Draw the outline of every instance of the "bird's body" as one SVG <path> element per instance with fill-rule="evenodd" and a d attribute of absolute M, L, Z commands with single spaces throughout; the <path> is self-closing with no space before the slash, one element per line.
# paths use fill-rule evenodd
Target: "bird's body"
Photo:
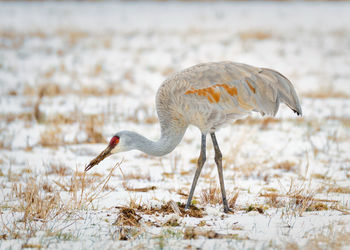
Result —
<path fill-rule="evenodd" d="M 156 107 L 161 126 L 172 126 L 172 130 L 179 130 L 184 129 L 190 124 L 198 127 L 202 133 L 214 132 L 218 128 L 230 121 L 242 118 L 248 115 L 253 111 L 260 112 L 261 114 L 276 115 L 280 102 L 283 102 L 293 110 L 301 114 L 301 108 L 295 91 L 289 80 L 274 70 L 254 67 L 249 65 L 231 62 L 215 62 L 196 65 L 176 73 L 163 82 L 157 93 L 156 100 Z"/>
<path fill-rule="evenodd" d="M 210 134 L 213 141 L 215 153 L 215 160 L 217 164 L 225 212 L 229 210 L 227 203 L 222 173 L 221 154 L 215 135 L 215 131 L 222 126 L 234 120 L 240 119 L 248 115 L 253 111 L 273 116 L 277 113 L 280 102 L 284 103 L 300 116 L 302 112 L 297 95 L 290 81 L 279 73 L 271 69 L 259 68 L 243 64 L 225 61 L 227 62 L 215 62 L 196 65 L 174 74 L 164 81 L 158 90 L 156 97 L 156 107 L 161 129 L 161 136 L 159 140 L 154 142 L 134 132 L 128 131 L 122 131 L 115 134 L 107 148 L 86 167 L 86 171 L 91 168 L 112 153 L 136 149 L 155 156 L 162 156 L 172 151 L 180 142 L 188 126 L 193 125 L 199 128 L 202 134 L 201 151 L 196 172 L 186 207 L 189 207 L 198 178 L 205 161 L 206 135 Z"/>

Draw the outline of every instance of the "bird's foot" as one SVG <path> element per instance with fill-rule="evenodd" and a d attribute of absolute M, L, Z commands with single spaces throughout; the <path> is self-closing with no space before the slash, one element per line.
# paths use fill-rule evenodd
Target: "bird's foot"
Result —
<path fill-rule="evenodd" d="M 227 206 L 224 206 L 224 213 L 229 213 L 233 214 L 235 212 Z"/>

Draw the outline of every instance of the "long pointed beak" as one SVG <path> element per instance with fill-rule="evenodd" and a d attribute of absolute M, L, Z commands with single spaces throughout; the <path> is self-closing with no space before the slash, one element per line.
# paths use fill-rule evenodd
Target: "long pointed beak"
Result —
<path fill-rule="evenodd" d="M 114 148 L 109 145 L 105 150 L 104 150 L 95 158 L 86 166 L 85 171 L 88 171 L 89 170 L 96 165 L 97 165 L 103 160 L 110 155 L 111 155 L 111 150 Z"/>

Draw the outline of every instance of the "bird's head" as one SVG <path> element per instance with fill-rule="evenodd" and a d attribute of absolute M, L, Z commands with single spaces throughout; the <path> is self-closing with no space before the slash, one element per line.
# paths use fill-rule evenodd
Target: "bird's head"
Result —
<path fill-rule="evenodd" d="M 111 138 L 109 143 L 107 147 L 95 158 L 86 166 L 85 171 L 89 170 L 96 165 L 97 165 L 103 160 L 107 157 L 111 155 L 119 152 L 128 151 L 133 149 L 132 137 L 130 132 L 126 131 L 123 131 L 116 134 Z"/>

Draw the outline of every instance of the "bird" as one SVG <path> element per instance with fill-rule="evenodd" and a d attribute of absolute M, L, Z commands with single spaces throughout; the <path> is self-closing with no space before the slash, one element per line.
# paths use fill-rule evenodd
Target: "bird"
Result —
<path fill-rule="evenodd" d="M 254 112 L 259 112 L 262 116 L 266 115 L 275 116 L 279 108 L 280 103 L 284 103 L 296 114 L 302 116 L 302 111 L 298 96 L 291 82 L 284 76 L 275 70 L 231 61 L 223 61 L 219 62 L 210 62 L 198 64 L 173 74 L 166 79 L 159 88 L 156 95 L 156 109 L 160 125 L 160 137 L 157 141 L 153 141 L 136 132 L 124 130 L 116 133 L 111 139 L 107 147 L 85 167 L 86 172 L 110 155 L 117 153 L 136 149 L 152 156 L 162 156 L 172 152 L 181 141 L 189 125 L 196 126 L 201 131 L 201 146 L 197 166 L 185 208 L 187 211 L 190 207 L 193 196 L 201 171 L 206 160 L 206 137 L 210 134 L 215 154 L 214 159 L 217 167 L 220 185 L 224 213 L 232 212 L 228 205 L 225 188 L 222 166 L 222 154 L 217 141 L 215 133 L 218 129 L 236 120 L 244 118 Z"/>

